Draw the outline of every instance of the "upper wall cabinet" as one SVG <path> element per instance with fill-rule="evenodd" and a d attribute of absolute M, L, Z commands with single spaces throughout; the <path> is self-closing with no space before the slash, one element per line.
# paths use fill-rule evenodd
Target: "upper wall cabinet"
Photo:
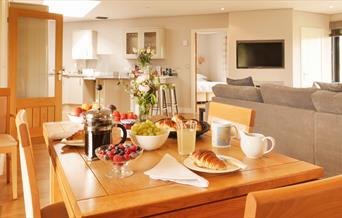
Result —
<path fill-rule="evenodd" d="M 152 59 L 163 59 L 165 54 L 164 29 L 160 28 L 145 28 L 141 29 L 135 29 L 129 30 L 124 32 L 124 54 L 127 59 L 136 59 L 136 54 L 134 54 L 134 49 L 138 49 L 151 47 L 150 48 L 156 53 L 152 56 Z"/>
<path fill-rule="evenodd" d="M 92 30 L 77 30 L 73 32 L 72 41 L 72 58 L 75 59 L 97 59 L 96 55 L 97 53 L 97 32 Z"/>

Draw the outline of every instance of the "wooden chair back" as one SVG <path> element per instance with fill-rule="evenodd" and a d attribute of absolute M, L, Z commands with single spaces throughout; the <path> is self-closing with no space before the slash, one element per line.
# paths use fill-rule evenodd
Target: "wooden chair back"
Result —
<path fill-rule="evenodd" d="M 209 105 L 208 118 L 208 122 L 210 123 L 214 120 L 227 120 L 232 122 L 238 125 L 238 127 L 243 126 L 240 128 L 244 128 L 247 132 L 251 132 L 253 131 L 255 116 L 255 111 L 252 109 L 235 106 L 216 102 L 210 102 Z"/>
<path fill-rule="evenodd" d="M 311 217 L 334 218 L 342 217 L 342 175 L 337 176 L 312 182 L 269 190 L 267 190 L 249 193 L 247 197 L 244 218 L 296 218 Z"/>
<path fill-rule="evenodd" d="M 10 129 L 9 124 L 10 126 L 10 89 L 8 88 L 0 88 L 0 133 L 9 133 Z"/>
<path fill-rule="evenodd" d="M 21 166 L 22 180 L 23 186 L 24 198 L 26 217 L 35 217 L 41 218 L 40 209 L 39 194 L 38 189 L 34 166 L 34 160 L 33 155 L 32 144 L 29 132 L 26 115 L 26 110 L 20 110 L 16 117 L 16 124 L 19 142 L 20 166 Z"/>

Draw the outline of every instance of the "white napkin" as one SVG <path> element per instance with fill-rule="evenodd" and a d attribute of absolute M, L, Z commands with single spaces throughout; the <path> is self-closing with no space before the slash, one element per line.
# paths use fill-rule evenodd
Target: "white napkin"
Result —
<path fill-rule="evenodd" d="M 177 183 L 190 185 L 200 187 L 208 187 L 209 183 L 207 180 L 202 177 L 201 177 L 194 173 L 190 170 L 185 167 L 175 159 L 175 158 L 168 154 L 165 154 L 164 156 L 158 164 L 151 169 L 143 173 L 147 175 L 152 179 L 157 179 L 165 181 L 172 181 Z"/>
<path fill-rule="evenodd" d="M 46 123 L 45 126 L 46 124 L 48 129 L 49 128 L 49 135 L 50 139 L 55 140 L 57 140 L 70 137 L 71 136 L 78 131 L 83 129 L 83 124 L 78 124 L 70 122 L 61 122 L 57 125 L 54 123 Z M 53 128 L 49 127 L 51 126 L 53 126 Z"/>

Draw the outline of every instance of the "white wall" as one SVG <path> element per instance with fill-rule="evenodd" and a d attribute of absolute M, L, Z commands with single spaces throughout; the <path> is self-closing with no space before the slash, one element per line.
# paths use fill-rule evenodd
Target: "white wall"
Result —
<path fill-rule="evenodd" d="M 184 16 L 172 17 L 143 18 L 135 19 L 115 20 L 99 21 L 81 22 L 65 23 L 64 28 L 63 63 L 67 70 L 74 71 L 74 62 L 71 57 L 71 53 L 72 31 L 79 29 L 91 29 L 97 31 L 98 35 L 98 47 L 99 59 L 96 61 L 88 61 L 88 66 L 94 66 L 101 71 L 117 71 L 124 72 L 129 70 L 134 61 L 128 61 L 123 56 L 123 32 L 126 28 L 143 27 L 161 27 L 165 28 L 166 50 L 166 58 L 163 60 L 153 60 L 151 64 L 174 68 L 179 74 L 176 80 L 179 104 L 183 111 L 187 112 L 191 111 L 191 103 L 190 84 L 191 80 L 190 67 L 190 41 L 191 29 L 224 28 L 228 28 L 228 14 L 215 14 L 211 15 Z M 187 47 L 182 45 L 183 39 L 189 42 Z"/>
<path fill-rule="evenodd" d="M 224 82 L 226 79 L 227 70 L 226 68 L 227 64 L 226 43 L 226 32 L 215 32 L 217 33 L 205 34 L 198 34 L 197 45 L 197 52 L 198 57 L 200 56 L 204 57 L 204 61 L 202 64 L 198 64 L 198 72 L 206 76 L 207 76 L 208 80 L 213 81 L 220 81 Z"/>
<path fill-rule="evenodd" d="M 324 34 L 322 49 L 323 49 L 322 57 L 323 75 L 323 81 L 330 82 L 332 81 L 331 66 L 331 40 L 329 36 L 330 32 L 329 25 L 330 20 L 330 16 L 328 15 L 313 13 L 298 11 L 294 11 L 293 14 L 293 85 L 298 88 L 301 84 L 301 28 L 317 28 L 322 30 Z"/>
<path fill-rule="evenodd" d="M 276 9 L 274 10 L 261 10 L 255 11 L 233 12 L 229 14 L 228 50 L 229 56 L 228 55 L 229 77 L 236 78 L 241 78 L 249 76 L 252 76 L 255 81 L 283 81 L 285 85 L 292 86 L 292 29 L 293 9 Z M 285 40 L 285 69 L 236 69 L 236 40 L 273 40 L 275 39 L 281 39 Z"/>

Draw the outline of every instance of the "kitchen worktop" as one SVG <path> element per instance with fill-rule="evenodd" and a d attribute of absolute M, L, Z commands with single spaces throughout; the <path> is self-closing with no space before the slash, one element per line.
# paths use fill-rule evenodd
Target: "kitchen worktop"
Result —
<path fill-rule="evenodd" d="M 80 74 L 63 74 L 64 77 L 74 77 L 83 78 L 85 80 L 129 80 L 131 79 L 127 74 L 123 75 L 122 74 L 116 75 L 106 75 L 92 76 Z M 177 76 L 160 76 L 158 77 L 162 80 L 170 78 L 174 78 Z"/>

